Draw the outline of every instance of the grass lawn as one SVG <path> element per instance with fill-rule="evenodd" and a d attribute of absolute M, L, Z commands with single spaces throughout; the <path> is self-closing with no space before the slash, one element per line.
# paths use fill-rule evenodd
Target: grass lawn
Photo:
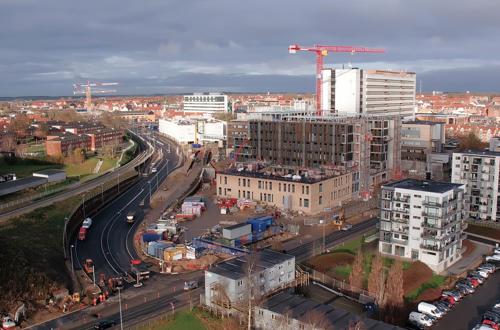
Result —
<path fill-rule="evenodd" d="M 33 172 L 41 170 L 50 169 L 60 169 L 63 165 L 48 162 L 31 159 L 17 159 L 14 163 L 6 162 L 4 158 L 0 158 L 0 174 L 15 173 L 18 178 L 27 177 L 31 176 Z"/>
<path fill-rule="evenodd" d="M 95 167 L 98 161 L 98 157 L 91 157 L 93 158 L 86 159 L 83 163 L 79 164 L 69 164 L 65 165 L 65 169 L 67 177 L 72 176 L 84 176 L 90 174 L 92 174 Z"/>
<path fill-rule="evenodd" d="M 117 159 L 115 158 L 104 158 L 99 173 L 102 173 L 112 168 L 116 165 L 117 161 Z"/>
<path fill-rule="evenodd" d="M 438 275 L 433 275 L 431 278 L 416 289 L 405 295 L 405 298 L 410 301 L 415 301 L 422 293 L 428 289 L 435 289 L 441 287 L 445 283 L 446 277 Z"/>
<path fill-rule="evenodd" d="M 176 314 L 174 320 L 168 321 L 164 324 L 162 324 L 156 327 L 150 328 L 153 330 L 182 330 L 186 329 L 193 330 L 203 330 L 207 329 L 199 318 L 192 312 L 187 311 L 183 311 Z"/>
<path fill-rule="evenodd" d="M 0 306 L 9 306 L 22 296 L 26 300 L 34 300 L 47 298 L 52 289 L 58 286 L 65 286 L 69 279 L 66 273 L 62 244 L 62 233 L 64 225 L 64 219 L 79 202 L 79 198 L 71 198 L 65 201 L 32 212 L 9 221 L 0 227 L 0 244 L 1 248 L 0 259 L 0 293 Z"/>

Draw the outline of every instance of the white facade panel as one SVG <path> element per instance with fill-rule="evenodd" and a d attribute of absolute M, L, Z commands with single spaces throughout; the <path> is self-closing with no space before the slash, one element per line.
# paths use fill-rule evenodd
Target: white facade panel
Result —
<path fill-rule="evenodd" d="M 335 109 L 340 114 L 354 114 L 360 112 L 360 70 L 356 69 L 337 69 L 335 72 Z"/>

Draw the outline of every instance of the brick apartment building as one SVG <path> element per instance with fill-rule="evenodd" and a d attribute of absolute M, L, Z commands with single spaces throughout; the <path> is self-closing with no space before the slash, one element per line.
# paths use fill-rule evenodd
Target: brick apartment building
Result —
<path fill-rule="evenodd" d="M 47 156 L 66 156 L 76 149 L 90 150 L 91 144 L 91 138 L 87 135 L 78 135 L 67 132 L 47 136 L 46 145 L 46 152 Z"/>
<path fill-rule="evenodd" d="M 102 148 L 106 145 L 116 145 L 120 143 L 122 139 L 122 133 L 119 131 L 112 128 L 102 128 L 90 133 L 85 134 L 90 137 L 90 150 L 95 151 Z"/>

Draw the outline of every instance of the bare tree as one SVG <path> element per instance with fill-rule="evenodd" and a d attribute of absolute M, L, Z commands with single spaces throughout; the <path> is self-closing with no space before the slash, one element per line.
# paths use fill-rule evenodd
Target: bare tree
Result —
<path fill-rule="evenodd" d="M 476 133 L 472 131 L 467 134 L 462 135 L 458 136 L 459 144 L 459 148 L 458 146 L 459 151 L 474 150 L 482 150 L 487 147 L 487 144 L 482 142 L 479 137 L 475 134 Z"/>
<path fill-rule="evenodd" d="M 389 306 L 393 308 L 400 308 L 404 305 L 403 272 L 403 265 L 401 260 L 396 260 L 391 267 L 388 276 L 386 286 L 385 294 L 384 305 Z"/>
<path fill-rule="evenodd" d="M 305 324 L 305 329 L 307 330 L 332 329 L 332 325 L 324 313 L 320 312 L 316 310 L 308 310 L 300 320 L 302 322 Z"/>
<path fill-rule="evenodd" d="M 360 247 L 358 250 L 354 260 L 354 262 L 352 266 L 352 270 L 349 276 L 349 282 L 353 290 L 357 291 L 361 289 L 362 289 L 363 285 L 363 259 L 364 257 Z"/>
<path fill-rule="evenodd" d="M 260 280 L 260 272 L 256 271 L 256 267 L 258 262 L 258 254 L 254 251 L 252 251 L 246 255 L 245 260 L 246 263 L 245 268 L 245 297 L 247 300 L 244 308 L 247 315 L 247 329 L 251 330 L 253 322 L 253 316 L 254 310 L 256 305 L 260 303 L 262 297 L 261 294 L 261 288 L 264 284 Z"/>
<path fill-rule="evenodd" d="M 376 253 L 372 261 L 371 271 L 368 280 L 368 291 L 375 299 L 376 304 L 379 305 L 383 302 L 385 285 L 385 274 L 383 264 L 383 260 L 380 254 Z"/>

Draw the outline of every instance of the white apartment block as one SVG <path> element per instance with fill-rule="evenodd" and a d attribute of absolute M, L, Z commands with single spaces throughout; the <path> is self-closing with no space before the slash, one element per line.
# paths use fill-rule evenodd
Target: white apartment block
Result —
<path fill-rule="evenodd" d="M 468 220 L 481 221 L 494 221 L 498 222 L 500 219 L 500 202 L 499 198 L 500 180 L 500 152 L 488 151 L 470 151 L 459 153 L 453 153 L 452 168 L 452 182 L 457 183 L 466 184 L 465 205 L 466 214 Z"/>
<path fill-rule="evenodd" d="M 226 122 L 213 119 L 202 119 L 198 118 L 186 119 L 180 119 L 177 118 L 173 119 L 159 119 L 159 132 L 180 144 L 188 144 L 197 143 L 204 144 L 207 142 L 217 142 L 221 145 L 226 139 L 226 128 L 227 124 Z"/>
<path fill-rule="evenodd" d="M 383 254 L 415 260 L 419 260 L 427 265 L 434 271 L 439 273 L 460 259 L 463 236 L 464 222 L 464 197 L 465 185 L 443 182 L 407 179 L 382 186 L 379 251 Z"/>
<path fill-rule="evenodd" d="M 223 113 L 229 111 L 228 100 L 228 96 L 223 94 L 217 93 L 195 93 L 191 95 L 183 95 L 183 112 L 208 113 Z"/>
<path fill-rule="evenodd" d="M 415 111 L 415 98 L 416 74 L 411 72 L 401 72 L 378 70 L 364 70 L 357 68 L 350 68 L 348 69 L 324 69 L 322 72 L 322 95 L 321 106 L 323 111 L 347 115 L 352 114 L 399 114 L 403 116 L 412 117 Z"/>

